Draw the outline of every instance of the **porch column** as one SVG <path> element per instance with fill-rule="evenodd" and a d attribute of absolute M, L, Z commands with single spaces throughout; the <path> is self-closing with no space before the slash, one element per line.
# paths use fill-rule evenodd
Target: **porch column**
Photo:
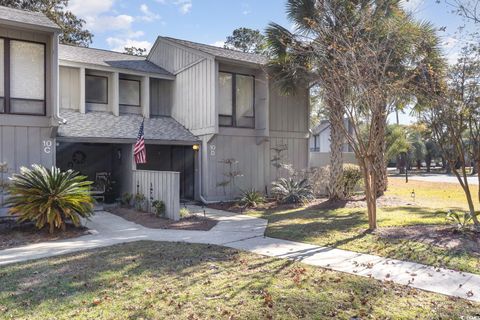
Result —
<path fill-rule="evenodd" d="M 111 82 L 111 106 L 113 115 L 118 116 L 119 116 L 119 73 L 117 72 L 113 72 L 111 76 L 112 81 Z"/>
<path fill-rule="evenodd" d="M 85 69 L 84 67 L 80 67 L 79 72 L 79 82 L 80 86 L 79 93 L 79 107 L 80 113 L 84 114 L 86 112 L 85 93 Z"/>
<path fill-rule="evenodd" d="M 143 76 L 141 82 L 141 101 L 142 113 L 145 118 L 149 118 L 150 116 L 150 78 L 147 76 Z"/>

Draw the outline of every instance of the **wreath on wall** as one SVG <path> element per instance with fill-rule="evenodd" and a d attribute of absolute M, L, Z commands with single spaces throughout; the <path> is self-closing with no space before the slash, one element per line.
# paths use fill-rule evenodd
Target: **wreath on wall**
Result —
<path fill-rule="evenodd" d="M 87 155 L 82 151 L 78 150 L 73 153 L 72 158 L 73 163 L 77 164 L 78 165 L 85 163 Z"/>

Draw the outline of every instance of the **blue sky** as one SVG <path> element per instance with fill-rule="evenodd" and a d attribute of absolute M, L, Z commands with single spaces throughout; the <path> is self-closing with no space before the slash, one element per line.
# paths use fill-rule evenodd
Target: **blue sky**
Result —
<path fill-rule="evenodd" d="M 169 36 L 209 44 L 221 46 L 227 37 L 235 29 L 239 27 L 247 27 L 262 30 L 272 21 L 291 27 L 285 16 L 285 0 L 280 0 L 70 0 L 69 9 L 79 16 L 86 20 L 88 29 L 94 33 L 92 47 L 121 51 L 126 46 L 135 46 L 149 49 L 158 35 Z M 439 5 L 436 0 L 404 0 L 404 6 L 419 19 L 429 21 L 439 28 L 444 27 L 446 31 L 439 31 L 442 41 L 443 50 L 450 62 L 454 62 L 460 49 L 466 42 L 465 36 L 458 32 L 458 28 L 464 22 L 441 0 Z M 401 116 L 401 122 L 406 124 L 414 120 L 406 114 Z M 473 28 L 470 24 L 466 28 Z"/>

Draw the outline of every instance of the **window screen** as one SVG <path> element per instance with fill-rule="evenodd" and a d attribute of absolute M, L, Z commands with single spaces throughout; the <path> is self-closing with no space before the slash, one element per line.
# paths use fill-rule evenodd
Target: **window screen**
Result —
<path fill-rule="evenodd" d="M 108 77 L 89 75 L 85 75 L 85 99 L 87 103 L 108 104 Z"/>
<path fill-rule="evenodd" d="M 120 94 L 119 101 L 121 105 L 132 106 L 140 106 L 140 81 L 124 79 L 120 79 L 119 84 Z"/>

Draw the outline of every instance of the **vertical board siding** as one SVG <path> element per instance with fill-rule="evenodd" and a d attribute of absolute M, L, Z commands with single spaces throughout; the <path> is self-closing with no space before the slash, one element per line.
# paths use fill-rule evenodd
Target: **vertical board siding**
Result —
<path fill-rule="evenodd" d="M 300 170 L 307 168 L 308 164 L 308 138 L 277 138 L 273 137 L 268 141 L 257 145 L 255 136 L 241 136 L 217 135 L 208 144 L 206 149 L 207 153 L 207 163 L 204 168 L 208 171 L 203 176 L 208 176 L 203 183 L 204 196 L 209 200 L 226 200 L 233 199 L 241 195 L 242 190 L 247 190 L 253 188 L 261 192 L 265 191 L 265 187 L 270 188 L 270 184 L 281 176 L 285 176 L 281 169 L 278 173 L 272 165 L 271 159 L 276 155 L 272 148 L 285 143 L 289 149 L 283 153 L 285 162 L 292 164 L 295 169 Z M 229 179 L 224 175 L 229 172 L 229 166 L 221 162 L 226 159 L 234 159 L 239 162 L 233 167 L 233 171 L 240 171 L 243 176 L 236 178 L 235 185 L 230 184 L 225 187 L 219 186 L 221 182 Z M 211 146 L 215 145 L 215 154 L 211 154 Z"/>
<path fill-rule="evenodd" d="M 0 162 L 6 163 L 8 172 L 2 175 L 2 179 L 6 181 L 11 174 L 18 172 L 22 166 L 30 166 L 33 164 L 38 164 L 48 167 L 54 166 L 55 154 L 55 140 L 50 138 L 51 128 L 30 127 L 22 126 L 1 126 L 0 128 Z M 48 153 L 45 151 L 44 142 L 47 143 L 48 140 L 51 145 Z M 3 202 L 3 196 L 0 194 L 0 207 Z"/>
<path fill-rule="evenodd" d="M 160 39 L 158 39 L 157 45 L 153 49 L 153 50 L 149 55 L 148 60 L 154 63 L 168 71 L 175 74 L 180 70 L 189 66 L 197 61 L 201 60 L 204 57 L 191 51 L 176 45 L 171 44 L 167 41 Z"/>
<path fill-rule="evenodd" d="M 62 66 L 60 69 L 59 86 L 60 108 L 65 109 L 80 110 L 80 69 Z"/>
<path fill-rule="evenodd" d="M 166 211 L 166 216 L 170 219 L 177 221 L 180 219 L 180 173 L 176 172 L 146 171 L 142 170 L 133 170 L 132 187 L 132 193 L 134 194 L 138 192 L 144 195 L 148 201 L 148 210 L 153 213 L 154 213 L 150 200 L 150 190 L 152 187 L 153 193 L 152 195 L 154 200 L 160 200 L 165 203 Z"/>
<path fill-rule="evenodd" d="M 213 59 L 207 59 L 177 74 L 174 86 L 174 92 L 172 116 L 178 121 L 195 134 L 215 133 L 217 116 L 215 109 L 215 63 Z"/>
<path fill-rule="evenodd" d="M 295 95 L 282 95 L 275 85 L 270 85 L 270 121 L 269 126 L 271 131 L 294 132 L 308 132 L 308 116 L 309 112 L 308 108 L 309 104 L 307 91 L 298 93 Z"/>

